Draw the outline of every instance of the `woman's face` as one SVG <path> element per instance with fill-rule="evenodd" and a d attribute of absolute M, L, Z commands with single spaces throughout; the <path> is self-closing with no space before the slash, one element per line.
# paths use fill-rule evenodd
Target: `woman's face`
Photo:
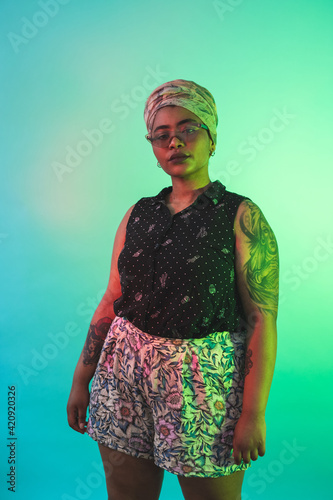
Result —
<path fill-rule="evenodd" d="M 215 149 L 206 129 L 200 129 L 194 141 L 183 141 L 178 136 L 173 136 L 170 141 L 169 146 L 162 148 L 153 146 L 153 151 L 158 161 L 165 172 L 172 176 L 181 177 L 192 177 L 196 174 L 202 174 L 204 170 L 208 171 L 209 152 Z M 193 123 L 203 123 L 194 113 L 184 108 L 177 106 L 165 106 L 156 113 L 152 129 L 153 138 L 159 132 L 160 134 L 165 131 L 172 136 L 174 132 L 184 125 L 179 125 L 179 122 L 188 119 L 193 120 Z M 179 153 L 189 155 L 186 160 L 169 160 L 174 153 Z M 167 126 L 168 128 L 156 130 L 159 126 Z"/>

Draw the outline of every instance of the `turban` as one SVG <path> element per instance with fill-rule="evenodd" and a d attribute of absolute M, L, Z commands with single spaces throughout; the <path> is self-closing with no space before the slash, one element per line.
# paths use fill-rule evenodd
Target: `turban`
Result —
<path fill-rule="evenodd" d="M 163 107 L 170 105 L 174 105 L 182 107 L 194 113 L 208 127 L 212 140 L 216 146 L 217 138 L 216 128 L 218 123 L 218 119 L 215 101 L 211 93 L 205 88 L 192 81 L 177 79 L 163 84 L 158 87 L 151 93 L 146 102 L 144 112 L 144 118 L 149 135 L 151 135 L 153 124 L 157 111 Z"/>

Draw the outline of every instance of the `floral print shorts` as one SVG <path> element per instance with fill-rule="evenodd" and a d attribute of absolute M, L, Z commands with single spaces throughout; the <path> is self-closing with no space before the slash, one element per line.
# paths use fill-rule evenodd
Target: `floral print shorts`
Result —
<path fill-rule="evenodd" d="M 141 331 L 125 318 L 116 316 L 108 331 L 92 383 L 87 431 L 90 437 L 103 445 L 134 456 L 153 460 L 156 465 L 176 475 L 202 477 L 217 477 L 227 475 L 239 470 L 244 470 L 252 465 L 243 462 L 239 465 L 235 464 L 232 454 L 232 448 L 234 428 L 241 414 L 244 379 L 245 337 L 238 333 L 216 332 L 199 339 L 176 339 L 154 336 Z"/>

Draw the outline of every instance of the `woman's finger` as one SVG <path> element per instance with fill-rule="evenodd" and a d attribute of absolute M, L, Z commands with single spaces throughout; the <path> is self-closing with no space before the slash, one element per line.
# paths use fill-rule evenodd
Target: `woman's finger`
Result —
<path fill-rule="evenodd" d="M 79 408 L 78 417 L 78 425 L 81 430 L 81 431 L 85 432 L 86 424 L 86 408 Z"/>
<path fill-rule="evenodd" d="M 240 450 L 239 450 L 235 448 L 233 450 L 232 456 L 234 459 L 236 464 L 239 465 L 240 465 L 241 461 L 241 454 Z"/>
<path fill-rule="evenodd" d="M 243 452 L 243 459 L 244 463 L 248 464 L 249 462 L 250 464 L 250 451 L 248 450 L 244 451 Z"/>
<path fill-rule="evenodd" d="M 68 423 L 71 428 L 76 431 L 82 433 L 84 433 L 84 430 L 81 430 L 79 426 L 78 416 L 78 412 L 77 408 L 75 408 L 69 407 L 67 412 L 68 418 Z"/>
<path fill-rule="evenodd" d="M 265 442 L 261 442 L 258 448 L 259 455 L 262 456 L 260 457 L 264 456 L 265 452 Z"/>
<path fill-rule="evenodd" d="M 79 429 L 84 432 L 85 432 L 87 423 L 87 421 L 82 418 L 78 422 Z"/>

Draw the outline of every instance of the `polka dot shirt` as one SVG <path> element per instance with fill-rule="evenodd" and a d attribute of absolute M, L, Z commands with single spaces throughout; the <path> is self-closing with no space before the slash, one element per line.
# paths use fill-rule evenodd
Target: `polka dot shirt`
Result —
<path fill-rule="evenodd" d="M 176 214 L 172 215 L 165 202 L 165 196 L 173 190 L 171 186 L 162 189 L 157 196 L 142 198 L 135 204 L 127 225 L 125 245 L 118 259 L 122 296 L 114 302 L 114 310 L 117 315 L 125 317 L 141 330 L 153 335 L 164 337 L 186 339 L 204 337 L 216 331 L 238 331 L 242 322 L 243 313 L 235 282 L 235 270 L 234 266 L 235 242 L 233 231 L 234 219 L 239 205 L 246 197 L 228 191 L 220 181 L 216 180 L 189 206 Z"/>

